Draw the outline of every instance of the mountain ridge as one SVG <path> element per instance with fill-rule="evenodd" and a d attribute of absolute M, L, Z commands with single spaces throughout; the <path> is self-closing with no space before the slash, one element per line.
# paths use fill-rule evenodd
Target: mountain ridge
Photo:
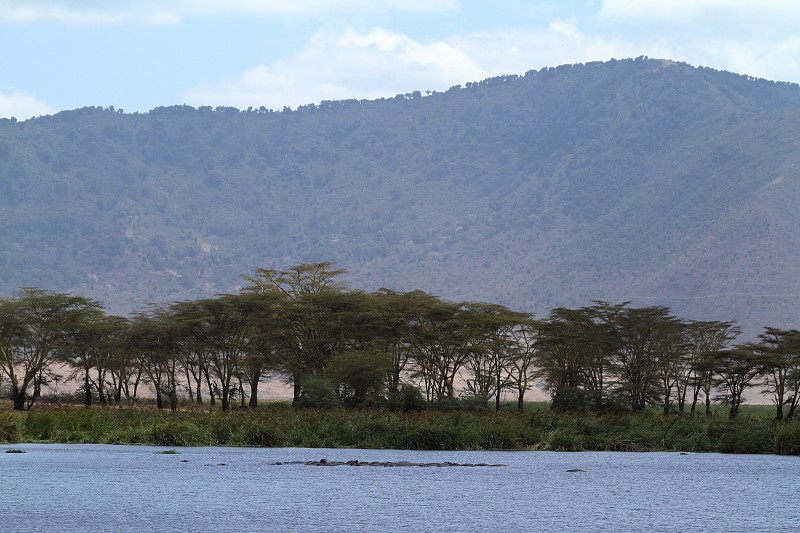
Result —
<path fill-rule="evenodd" d="M 417 92 L 386 99 L 327 102 L 284 111 L 167 107 L 130 115 L 112 109 L 87 108 L 21 122 L 0 120 L 0 292 L 9 294 L 21 285 L 71 291 L 100 299 L 113 312 L 124 314 L 153 301 L 172 301 L 238 290 L 242 275 L 259 266 L 281 268 L 298 262 L 333 261 L 348 270 L 347 284 L 362 289 L 423 290 L 449 299 L 490 301 L 543 315 L 554 307 L 586 305 L 596 299 L 671 306 L 680 317 L 739 321 L 751 336 L 765 326 L 798 327 L 800 283 L 797 264 L 800 187 L 800 87 L 662 60 L 639 58 L 559 67 L 494 78 L 425 95 Z"/>

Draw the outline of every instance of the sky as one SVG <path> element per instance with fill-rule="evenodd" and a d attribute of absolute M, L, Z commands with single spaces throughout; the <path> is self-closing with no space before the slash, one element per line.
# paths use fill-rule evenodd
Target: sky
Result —
<path fill-rule="evenodd" d="M 519 74 L 551 66 L 644 56 L 668 59 L 779 81 L 800 82 L 800 0 L 215 0 L 0 0 L 0 117 L 24 119 L 87 106 L 112 107 L 129 112 L 146 112 L 155 107 L 172 105 L 288 108 L 328 100 L 390 97 L 415 91 L 442 91 L 456 85 L 505 74 Z"/>

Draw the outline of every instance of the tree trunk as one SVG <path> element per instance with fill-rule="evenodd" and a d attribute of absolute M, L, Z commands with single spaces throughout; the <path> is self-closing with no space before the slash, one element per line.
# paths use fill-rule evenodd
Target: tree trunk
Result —
<path fill-rule="evenodd" d="M 495 411 L 498 412 L 500 411 L 501 383 L 501 378 L 499 370 L 495 375 L 496 379 L 495 403 Z"/>
<path fill-rule="evenodd" d="M 185 369 L 185 375 L 187 386 L 189 397 L 189 403 L 194 403 L 194 390 L 192 384 L 192 378 L 187 366 Z"/>
<path fill-rule="evenodd" d="M 696 386 L 693 391 L 693 394 L 691 407 L 690 411 L 692 415 L 694 415 L 698 401 L 699 397 L 699 393 L 700 389 Z"/>
<path fill-rule="evenodd" d="M 734 391 L 732 391 L 731 396 L 731 402 L 729 414 L 730 418 L 735 418 L 738 414 L 739 407 L 741 402 L 741 396 Z"/>
<path fill-rule="evenodd" d="M 517 404 L 517 411 L 520 412 L 524 412 L 524 392 L 526 392 L 522 389 L 519 389 Z"/>
<path fill-rule="evenodd" d="M 240 407 L 244 408 L 246 404 L 245 399 L 245 393 L 242 379 L 239 376 L 238 381 L 238 389 L 240 396 Z"/>
<path fill-rule="evenodd" d="M 27 410 L 30 410 L 32 406 L 35 402 L 41 395 L 41 390 L 42 376 L 41 372 L 34 378 L 33 383 L 34 387 L 33 394 L 29 398 L 27 405 Z"/>
<path fill-rule="evenodd" d="M 293 379 L 293 397 L 292 406 L 297 406 L 300 400 L 301 390 L 302 392 L 301 384 L 301 380 L 298 374 L 294 374 Z"/>
<path fill-rule="evenodd" d="M 210 403 L 211 407 L 216 405 L 216 394 L 215 387 L 212 383 L 207 371 L 205 375 L 206 377 L 207 384 L 209 391 Z"/>
<path fill-rule="evenodd" d="M 221 406 L 223 412 L 227 412 L 230 407 L 230 403 L 229 392 L 228 387 L 223 386 L 221 392 Z"/>
<path fill-rule="evenodd" d="M 688 386 L 688 383 L 684 383 L 682 389 L 680 385 L 676 385 L 677 388 L 676 393 L 676 397 L 678 408 L 678 413 L 683 413 L 685 409 L 686 398 Z"/>
<path fill-rule="evenodd" d="M 84 376 L 84 407 L 90 407 L 92 403 L 91 384 L 90 386 L 89 373 L 86 369 Z"/>
<path fill-rule="evenodd" d="M 199 377 L 195 379 L 196 383 L 196 403 L 200 405 L 204 404 L 203 403 L 202 394 L 201 390 L 202 388 L 202 379 L 203 378 Z M 189 385 L 191 388 L 191 383 Z"/>
<path fill-rule="evenodd" d="M 252 380 L 250 383 L 250 391 L 249 408 L 256 408 L 258 405 L 258 390 L 259 380 Z"/>
<path fill-rule="evenodd" d="M 99 402 L 103 405 L 107 405 L 107 400 L 105 390 L 105 381 L 106 369 L 101 372 L 98 369 L 98 379 L 97 383 L 98 393 Z"/>
<path fill-rule="evenodd" d="M 27 395 L 25 389 L 20 389 L 15 386 L 12 389 L 12 393 L 13 409 L 16 410 L 21 411 L 25 410 Z"/>

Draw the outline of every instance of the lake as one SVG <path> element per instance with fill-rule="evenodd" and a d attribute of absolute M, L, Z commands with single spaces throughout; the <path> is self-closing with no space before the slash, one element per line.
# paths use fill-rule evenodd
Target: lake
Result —
<path fill-rule="evenodd" d="M 385 531 L 390 532 L 555 531 L 787 531 L 800 529 L 796 497 L 800 479 L 800 458 L 762 455 L 594 452 L 433 452 L 382 450 L 267 448 L 172 448 L 133 446 L 24 444 L 0 446 L 0 452 L 21 448 L 22 454 L 0 453 L 0 481 L 3 503 L 0 507 L 0 532 L 75 531 Z M 502 467 L 403 467 L 274 465 L 278 462 L 322 460 L 332 461 L 503 463 Z"/>

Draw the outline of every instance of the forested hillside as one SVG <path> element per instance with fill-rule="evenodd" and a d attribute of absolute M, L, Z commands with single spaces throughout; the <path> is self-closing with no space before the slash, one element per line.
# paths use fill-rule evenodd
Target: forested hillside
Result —
<path fill-rule="evenodd" d="M 553 307 L 588 305 L 594 300 L 668 306 L 685 318 L 738 321 L 751 336 L 766 325 L 800 327 L 800 87 L 666 61 L 641 58 L 554 68 L 485 80 L 439 93 L 417 92 L 381 100 L 324 102 L 292 110 L 162 107 L 145 114 L 128 114 L 112 108 L 87 108 L 24 121 L 0 120 L 0 294 L 10 295 L 23 285 L 66 291 L 102 300 L 110 312 L 126 314 L 151 302 L 170 302 L 237 290 L 254 267 L 280 268 L 302 262 L 332 261 L 348 270 L 347 284 L 358 289 L 422 290 L 448 299 L 489 301 L 544 315 Z"/>

